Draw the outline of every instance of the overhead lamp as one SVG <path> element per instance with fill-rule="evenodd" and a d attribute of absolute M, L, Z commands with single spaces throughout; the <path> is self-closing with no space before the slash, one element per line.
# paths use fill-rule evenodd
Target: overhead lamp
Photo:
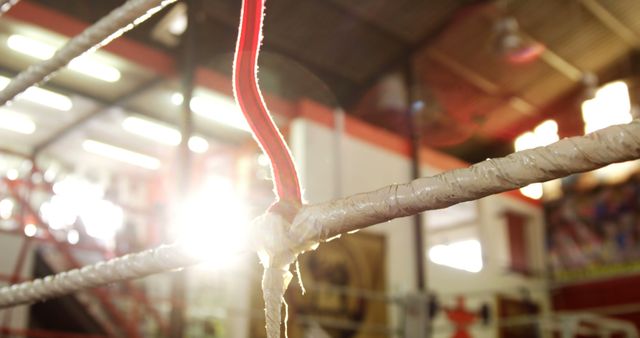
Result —
<path fill-rule="evenodd" d="M 81 56 L 71 61 L 68 65 L 68 68 L 75 71 L 83 74 L 103 81 L 112 83 L 117 81 L 121 78 L 121 74 L 119 70 L 113 66 L 107 65 L 103 63 L 95 61 L 87 56 Z"/>
<path fill-rule="evenodd" d="M 205 153 L 209 149 L 209 145 L 208 141 L 204 138 L 199 136 L 193 136 L 189 138 L 188 146 L 190 150 L 196 153 Z"/>
<path fill-rule="evenodd" d="M 187 15 L 185 10 L 174 17 L 171 21 L 168 27 L 168 31 L 172 34 L 176 36 L 179 36 L 183 34 L 186 30 L 188 25 L 188 20 Z"/>
<path fill-rule="evenodd" d="M 27 115 L 21 114 L 5 108 L 0 108 L 0 129 L 3 129 L 22 134 L 29 135 L 34 133 L 36 129 L 36 125 L 34 121 L 29 117 Z"/>
<path fill-rule="evenodd" d="M 12 168 L 7 170 L 6 175 L 7 179 L 11 181 L 14 181 L 18 179 L 20 175 L 20 173 L 16 168 Z"/>
<path fill-rule="evenodd" d="M 187 10 L 187 5 L 184 3 L 178 3 L 172 7 L 154 27 L 151 32 L 151 37 L 155 40 L 169 47 L 174 47 L 178 45 L 180 41 L 180 37 L 186 30 L 188 25 Z"/>
<path fill-rule="evenodd" d="M 181 140 L 181 133 L 174 128 L 148 119 L 134 116 L 129 116 L 123 120 L 122 125 L 123 129 L 129 132 L 162 144 L 174 146 L 180 144 Z"/>
<path fill-rule="evenodd" d="M 108 144 L 89 139 L 87 139 L 82 144 L 83 149 L 88 152 L 115 160 L 123 162 L 143 168 L 151 170 L 156 170 L 160 168 L 160 160 L 154 157 L 135 152 L 130 150 L 118 147 Z"/>
<path fill-rule="evenodd" d="M 156 122 L 150 119 L 134 116 L 129 116 L 123 120 L 122 125 L 123 129 L 131 133 L 165 145 L 175 146 L 179 145 L 182 139 L 182 134 L 175 128 L 159 122 Z M 207 151 L 209 147 L 209 143 L 205 138 L 198 136 L 191 136 L 188 143 L 188 146 L 190 150 L 196 153 L 203 153 Z"/>
<path fill-rule="evenodd" d="M 78 231 L 74 229 L 71 229 L 67 234 L 67 242 L 70 244 L 74 245 L 78 243 L 80 239 L 80 235 Z"/>
<path fill-rule="evenodd" d="M 184 100 L 183 95 L 180 93 L 179 93 L 176 92 L 171 95 L 171 101 L 174 105 L 178 106 L 182 104 Z"/>
<path fill-rule="evenodd" d="M 94 60 L 85 54 L 74 59 L 68 64 L 68 68 L 84 75 L 108 82 L 115 82 L 120 79 L 121 75 L 120 71 L 114 67 Z M 42 60 L 50 59 L 55 53 L 57 49 L 56 47 L 41 41 L 24 36 L 25 35 L 13 34 L 7 40 L 7 44 L 9 48 L 20 53 Z"/>
<path fill-rule="evenodd" d="M 31 86 L 24 92 L 18 95 L 17 98 L 26 100 L 38 104 L 56 109 L 62 111 L 69 111 L 73 106 L 73 102 L 69 97 L 43 88 Z M 5 76 L 0 76 L 0 90 L 5 88 L 9 84 L 11 80 Z"/>
<path fill-rule="evenodd" d="M 0 219 L 7 219 L 11 218 L 15 206 L 14 202 L 10 199 L 9 198 L 5 198 L 1 200 L 0 201 Z"/>
<path fill-rule="evenodd" d="M 7 40 L 8 47 L 15 51 L 41 60 L 45 60 L 50 58 L 54 55 L 56 51 L 56 47 L 43 42 L 20 35 L 15 34 L 10 36 Z"/>
<path fill-rule="evenodd" d="M 32 223 L 29 223 L 25 225 L 23 230 L 26 237 L 33 237 L 37 234 L 38 230 L 36 225 Z"/>
<path fill-rule="evenodd" d="M 205 96 L 195 96 L 191 99 L 190 106 L 191 110 L 197 115 L 215 122 L 244 131 L 249 131 L 251 130 L 244 116 L 234 101 L 226 96 L 219 94 L 209 94 Z M 171 98 L 172 103 L 176 105 L 180 105 L 184 99 L 180 93 L 174 93 Z"/>

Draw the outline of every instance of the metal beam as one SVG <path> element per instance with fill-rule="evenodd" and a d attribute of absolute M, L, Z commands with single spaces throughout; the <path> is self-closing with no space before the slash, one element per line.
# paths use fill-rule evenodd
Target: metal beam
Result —
<path fill-rule="evenodd" d="M 172 213 L 180 215 L 183 211 L 180 206 L 186 203 L 192 191 L 191 185 L 192 177 L 192 155 L 188 144 L 194 128 L 193 123 L 193 115 L 190 104 L 193 97 L 195 85 L 195 75 L 197 63 L 198 40 L 202 26 L 197 22 L 203 7 L 203 0 L 187 0 L 187 18 L 188 26 L 181 39 L 180 62 L 180 74 L 181 90 L 183 98 L 181 107 L 180 130 L 182 137 L 177 153 L 178 163 L 177 163 L 175 192 L 179 202 L 173 206 Z M 187 270 L 182 270 L 171 273 L 170 286 L 171 307 L 169 313 L 169 337 L 174 338 L 180 338 L 185 337 L 187 296 Z M 171 241 L 173 233 L 172 225 L 168 224 L 165 230 L 165 240 Z"/>
<path fill-rule="evenodd" d="M 407 94 L 407 109 L 405 113 L 405 120 L 407 127 L 410 141 L 411 175 L 411 180 L 416 179 L 422 176 L 421 169 L 421 161 L 420 150 L 422 143 L 422 129 L 419 122 L 419 116 L 420 110 L 414 108 L 413 102 L 417 100 L 414 89 L 417 85 L 415 71 L 409 62 L 404 69 L 405 83 L 408 89 Z M 413 216 L 413 224 L 414 246 L 416 262 L 416 286 L 418 291 L 424 292 L 428 292 L 428 285 L 426 276 L 425 247 L 425 234 L 422 214 L 417 214 Z"/>
<path fill-rule="evenodd" d="M 113 108 L 122 106 L 132 99 L 151 89 L 163 81 L 164 81 L 164 77 L 156 77 L 140 86 L 116 99 L 115 101 L 111 102 L 97 101 L 101 106 L 92 111 L 69 124 L 61 128 L 49 137 L 35 146 L 33 152 L 33 156 L 36 157 L 45 149 L 54 144 L 89 121 Z"/>
<path fill-rule="evenodd" d="M 631 47 L 635 49 L 640 49 L 640 37 L 638 34 L 628 27 L 612 14 L 600 3 L 596 0 L 581 0 L 580 2 L 584 8 L 585 8 L 605 26 L 620 38 Z"/>
<path fill-rule="evenodd" d="M 400 43 L 406 47 L 410 46 L 410 41 L 407 41 L 404 37 L 397 33 L 379 25 L 375 21 L 370 19 L 340 3 L 335 0 L 326 0 L 319 2 L 322 4 L 333 8 L 350 17 L 359 24 L 373 31 L 378 34 L 383 36 L 388 39 L 393 40 Z"/>
<path fill-rule="evenodd" d="M 577 67 L 566 60 L 556 53 L 545 44 L 544 43 L 545 48 L 540 57 L 545 63 L 569 79 L 575 82 L 581 81 L 583 77 L 583 71 Z M 539 40 L 530 35 L 521 28 L 520 27 L 519 32 L 521 36 L 527 40 L 533 41 L 537 41 Z"/>

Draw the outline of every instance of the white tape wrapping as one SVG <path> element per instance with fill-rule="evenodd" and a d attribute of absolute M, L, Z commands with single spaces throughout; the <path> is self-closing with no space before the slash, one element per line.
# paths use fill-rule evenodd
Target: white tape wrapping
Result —
<path fill-rule="evenodd" d="M 255 250 L 271 250 L 269 256 L 286 253 L 289 261 L 293 262 L 299 253 L 315 248 L 314 243 L 322 242 L 337 235 L 393 219 L 418 213 L 426 210 L 442 208 L 458 203 L 525 186 L 529 184 L 558 178 L 574 173 L 596 169 L 608 164 L 640 158 L 640 121 L 636 120 L 628 124 L 609 127 L 585 136 L 564 139 L 549 146 L 515 153 L 503 158 L 488 160 L 469 167 L 415 180 L 407 184 L 393 185 L 377 190 L 321 204 L 303 207 L 290 225 L 276 221 L 271 229 L 255 230 L 262 223 L 256 222 L 252 238 L 264 237 L 254 244 L 264 246 Z M 6 307 L 45 299 L 104 284 L 140 277 L 197 263 L 196 259 L 187 255 L 177 246 L 168 246 L 128 256 L 39 280 L 0 289 L 0 307 Z M 285 268 L 287 259 L 277 264 L 262 262 L 267 267 Z"/>
<path fill-rule="evenodd" d="M 300 241 L 289 236 L 290 224 L 280 214 L 268 212 L 256 218 L 252 223 L 251 230 L 250 246 L 257 252 L 264 269 L 262 283 L 263 297 L 265 305 L 265 325 L 268 338 L 280 338 L 281 334 L 280 330 L 282 321 L 281 313 L 284 302 L 284 294 L 292 278 L 289 268 L 300 253 L 306 251 L 308 247 L 302 247 Z"/>
<path fill-rule="evenodd" d="M 417 179 L 409 183 L 388 186 L 378 190 L 320 204 L 303 207 L 293 221 L 291 236 L 302 241 L 319 241 L 371 225 L 433 209 L 444 208 L 461 202 L 478 199 L 486 196 L 519 188 L 532 183 L 547 181 L 572 174 L 596 169 L 611 163 L 628 161 L 640 158 L 640 120 L 635 120 L 628 124 L 612 126 L 584 136 L 567 138 L 545 147 L 522 151 L 502 158 L 490 159 L 466 168 L 449 171 L 434 176 Z"/>
<path fill-rule="evenodd" d="M 101 47 L 137 25 L 169 4 L 177 0 L 130 0 L 114 10 L 81 33 L 70 40 L 49 59 L 31 66 L 16 76 L 0 94 L 0 106 L 5 104 L 16 96 L 32 86 L 47 80 L 52 75 L 78 56 Z"/>
<path fill-rule="evenodd" d="M 163 246 L 150 250 L 127 255 L 104 262 L 46 277 L 0 289 L 0 308 L 39 301 L 71 293 L 80 290 L 108 284 L 119 281 L 142 277 L 152 274 L 180 268 L 196 264 L 197 260 L 192 256 L 186 254 L 184 249 L 176 245 Z"/>

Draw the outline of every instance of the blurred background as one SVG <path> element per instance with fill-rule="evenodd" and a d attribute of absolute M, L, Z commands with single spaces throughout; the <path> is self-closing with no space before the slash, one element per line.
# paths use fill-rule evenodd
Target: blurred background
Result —
<path fill-rule="evenodd" d="M 79 57 L 41 86 L 32 87 L 0 111 L 0 285 L 10 285 L 168 243 L 183 242 L 208 261 L 196 267 L 86 291 L 29 306 L 0 310 L 0 337 L 265 337 L 260 285 L 261 269 L 254 254 L 232 255 L 245 236 L 248 222 L 268 208 L 274 199 L 268 158 L 262 154 L 232 96 L 231 75 L 241 2 L 236 0 L 186 0 L 176 2 L 100 50 Z M 623 123 L 637 117 L 640 92 L 640 3 L 636 0 L 400 0 L 268 0 L 258 77 L 270 111 L 290 146 L 300 175 L 305 202 L 317 203 L 453 169 Z M 637 160 L 581 174 L 374 226 L 321 245 L 318 250 L 301 256 L 300 264 L 306 295 L 294 281 L 286 296 L 289 306 L 289 336 L 310 338 L 423 337 L 639 337 L 640 312 L 640 180 Z M 116 0 L 21 0 L 0 18 L 0 88 L 29 66 L 50 58 L 64 43 L 125 2 Z"/>

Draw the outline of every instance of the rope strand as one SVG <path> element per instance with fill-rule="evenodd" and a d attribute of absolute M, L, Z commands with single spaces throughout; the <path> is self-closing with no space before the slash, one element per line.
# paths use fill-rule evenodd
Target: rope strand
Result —
<path fill-rule="evenodd" d="M 259 50 L 262 38 L 262 30 L 264 11 L 264 0 L 243 0 L 239 34 L 235 54 L 233 83 L 236 100 L 251 128 L 253 135 L 262 149 L 269 157 L 274 180 L 275 191 L 279 202 L 291 204 L 297 207 L 301 205 L 301 193 L 297 173 L 289 150 L 283 138 L 269 113 L 258 85 L 257 75 Z"/>

